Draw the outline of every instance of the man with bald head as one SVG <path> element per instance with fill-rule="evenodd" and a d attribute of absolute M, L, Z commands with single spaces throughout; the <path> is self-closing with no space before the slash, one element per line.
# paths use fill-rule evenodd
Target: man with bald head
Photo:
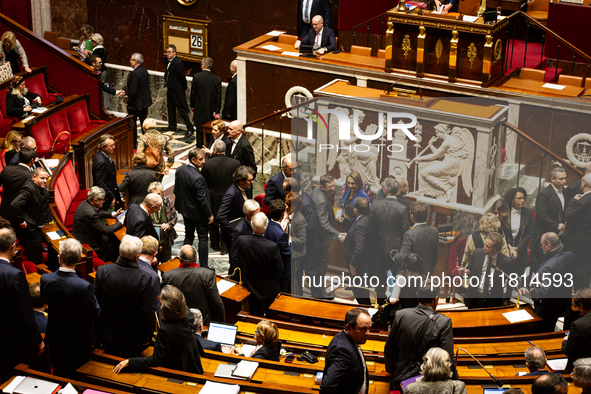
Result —
<path fill-rule="evenodd" d="M 323 16 L 317 15 L 312 18 L 312 28 L 302 40 L 297 40 L 295 44 L 295 49 L 299 49 L 301 44 L 313 46 L 313 50 L 319 54 L 329 53 L 336 49 L 336 39 L 335 32 L 327 26 L 324 26 L 324 21 Z"/>
<path fill-rule="evenodd" d="M 235 120 L 228 125 L 226 129 L 230 142 L 226 147 L 226 156 L 228 156 L 239 161 L 241 165 L 251 167 L 254 171 L 254 175 L 256 179 L 257 168 L 255 160 L 253 148 L 247 137 L 243 133 L 243 126 L 241 122 L 237 120 Z"/>
<path fill-rule="evenodd" d="M 242 277 L 247 288 L 251 291 L 250 308 L 252 314 L 258 316 L 269 316 L 269 307 L 279 292 L 279 277 L 283 270 L 283 261 L 282 263 L 279 247 L 276 243 L 265 238 L 264 235 L 268 225 L 268 221 L 267 217 L 264 213 L 260 212 L 252 216 L 251 222 L 253 231 L 253 235 L 245 235 L 241 236 L 237 239 L 236 246 L 237 266 L 241 268 L 242 272 Z"/>
<path fill-rule="evenodd" d="M 289 154 L 282 159 L 282 171 L 270 178 L 265 191 L 264 204 L 268 206 L 276 199 L 285 200 L 285 193 L 283 190 L 283 182 L 288 178 L 293 177 L 299 181 L 301 176 L 296 172 L 297 168 L 297 162 Z"/>

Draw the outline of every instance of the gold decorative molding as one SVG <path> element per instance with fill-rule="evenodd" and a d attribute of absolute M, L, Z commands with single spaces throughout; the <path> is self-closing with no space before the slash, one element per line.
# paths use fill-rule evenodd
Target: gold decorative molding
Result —
<path fill-rule="evenodd" d="M 399 0 L 397 8 L 397 12 L 406 12 L 406 9 L 405 0 Z"/>
<path fill-rule="evenodd" d="M 407 34 L 406 34 L 403 39 L 402 43 L 402 47 L 401 47 L 404 53 L 405 59 L 407 59 L 408 52 L 412 49 L 410 41 L 410 36 Z"/>
<path fill-rule="evenodd" d="M 438 64 L 440 63 L 440 59 L 442 55 L 443 51 L 443 45 L 441 40 L 440 37 L 436 43 L 435 52 Z"/>
<path fill-rule="evenodd" d="M 503 47 L 502 40 L 498 38 L 494 46 L 494 59 L 493 63 L 500 62 L 502 58 L 502 53 Z"/>
<path fill-rule="evenodd" d="M 198 1 L 196 0 L 177 0 L 179 4 L 186 6 L 189 6 L 194 4 Z"/>
<path fill-rule="evenodd" d="M 419 34 L 417 38 L 417 54 L 416 58 L 417 64 L 417 76 L 422 76 L 424 72 L 424 58 L 425 50 L 426 28 L 423 26 L 419 26 Z"/>
<path fill-rule="evenodd" d="M 488 34 L 493 35 L 499 31 L 506 29 L 509 23 L 510 22 L 506 21 L 493 28 L 475 26 L 472 24 L 457 24 L 448 22 L 432 21 L 419 18 L 414 18 L 398 16 L 395 15 L 388 18 L 393 22 L 407 24 L 422 25 L 442 29 L 476 33 Z"/>
<path fill-rule="evenodd" d="M 452 33 L 452 37 L 450 41 L 449 67 L 449 82 L 455 82 L 456 76 L 457 59 L 458 51 L 458 40 L 459 32 L 454 30 Z"/>
<path fill-rule="evenodd" d="M 484 38 L 486 38 L 486 42 L 484 45 L 484 49 L 482 71 L 482 80 L 483 86 L 487 86 L 490 81 L 490 77 L 492 69 L 493 46 L 492 42 L 493 38 L 489 34 Z"/>
<path fill-rule="evenodd" d="M 477 49 L 474 43 L 471 43 L 468 48 L 467 57 L 470 62 L 470 67 L 472 70 L 472 67 L 473 63 L 477 56 Z"/>

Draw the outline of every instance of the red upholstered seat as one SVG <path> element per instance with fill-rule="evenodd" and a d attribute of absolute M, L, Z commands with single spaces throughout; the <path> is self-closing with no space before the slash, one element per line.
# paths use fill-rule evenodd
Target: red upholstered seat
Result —
<path fill-rule="evenodd" d="M 95 121 L 91 121 L 89 117 L 86 102 L 81 102 L 71 106 L 67 108 L 67 114 L 68 120 L 72 134 L 72 139 L 75 139 L 78 135 L 83 134 L 101 124 L 105 123 L 105 121 L 99 120 Z"/>
<path fill-rule="evenodd" d="M 271 208 L 265 204 L 264 203 L 264 199 L 265 193 L 262 193 L 254 197 L 254 200 L 259 203 L 261 212 L 263 212 L 266 216 Z"/>
<path fill-rule="evenodd" d="M 37 268 L 35 264 L 32 261 L 24 260 L 22 263 L 23 270 L 26 276 L 27 275 L 31 273 L 37 272 Z"/>
<path fill-rule="evenodd" d="M 69 161 L 57 176 L 54 187 L 56 207 L 59 218 L 66 228 L 70 231 L 72 229 L 75 212 L 79 204 L 87 197 L 88 189 L 82 190 L 79 189 L 79 182 L 71 161 Z"/>
<path fill-rule="evenodd" d="M 53 138 L 50 129 L 48 120 L 47 119 L 38 123 L 32 127 L 32 136 L 36 140 L 38 149 L 37 150 L 38 156 L 44 157 L 49 155 L 49 152 L 52 146 Z M 62 145 L 60 150 L 55 149 L 55 153 L 66 153 L 67 149 Z"/>
<path fill-rule="evenodd" d="M 59 134 L 65 131 L 71 133 L 66 111 L 61 111 L 54 114 L 48 119 L 53 142 L 59 136 L 55 146 L 54 151 L 58 153 L 64 153 L 68 150 L 69 144 L 69 138 L 68 134 Z"/>
<path fill-rule="evenodd" d="M 465 251 L 465 247 L 467 242 L 467 238 L 461 238 L 463 239 L 459 239 L 456 244 L 456 256 L 457 254 L 458 263 L 462 264 L 461 263 Z"/>
<path fill-rule="evenodd" d="M 13 122 L 12 118 L 5 118 L 2 113 L 1 111 L 0 114 L 0 136 L 1 138 L 5 138 L 8 133 L 12 128 Z"/>
<path fill-rule="evenodd" d="M 5 90 L 0 90 L 0 110 L 2 114 L 6 114 L 6 97 L 7 91 Z M 13 124 L 17 122 L 19 120 L 13 117 L 4 116 L 3 118 L 6 119 L 10 120 Z"/>
<path fill-rule="evenodd" d="M 98 268 L 99 267 L 106 264 L 103 260 L 99 258 L 94 250 L 92 250 L 93 260 L 93 270 L 96 272 Z M 90 246 L 86 244 L 84 244 L 82 245 L 86 248 L 90 248 Z"/>
<path fill-rule="evenodd" d="M 46 87 L 45 80 L 43 74 L 38 74 L 26 80 L 26 85 L 28 89 L 32 92 L 40 95 L 42 99 L 42 102 L 44 106 L 48 105 L 53 102 L 56 98 L 56 93 L 49 94 Z"/>
<path fill-rule="evenodd" d="M 6 152 L 5 149 L 2 149 L 0 152 L 0 172 L 6 166 L 5 153 Z"/>

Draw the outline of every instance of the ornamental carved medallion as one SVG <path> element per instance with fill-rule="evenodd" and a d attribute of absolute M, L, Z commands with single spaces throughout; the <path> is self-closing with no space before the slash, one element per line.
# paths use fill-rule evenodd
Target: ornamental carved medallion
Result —
<path fill-rule="evenodd" d="M 501 61 L 502 57 L 502 49 L 503 47 L 501 39 L 498 39 L 495 44 L 494 49 L 494 62 L 498 62 Z"/>
<path fill-rule="evenodd" d="M 436 42 L 435 52 L 438 64 L 439 64 L 443 51 L 443 47 L 441 39 L 438 39 L 437 44 Z"/>
<path fill-rule="evenodd" d="M 474 43 L 471 43 L 468 48 L 468 52 L 467 56 L 469 61 L 470 61 L 470 68 L 472 68 L 473 63 L 477 56 L 477 49 Z"/>
<path fill-rule="evenodd" d="M 405 59 L 407 59 L 408 53 L 411 49 L 410 38 L 408 34 L 407 33 L 404 37 L 402 44 L 402 49 L 404 53 L 405 57 Z"/>

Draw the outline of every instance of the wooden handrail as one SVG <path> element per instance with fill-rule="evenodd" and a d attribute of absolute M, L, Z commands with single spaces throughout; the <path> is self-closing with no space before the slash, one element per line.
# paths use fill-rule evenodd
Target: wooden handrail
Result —
<path fill-rule="evenodd" d="M 567 167 L 581 176 L 583 176 L 583 172 L 571 164 L 567 162 L 532 138 L 516 127 L 506 122 L 503 122 L 503 126 L 504 125 L 513 131 L 545 152 L 545 153 L 561 163 L 565 167 Z"/>
<path fill-rule="evenodd" d="M 532 22 L 539 28 L 543 30 L 548 34 L 549 34 L 555 38 L 560 42 L 564 43 L 568 47 L 579 55 L 587 60 L 587 62 L 591 62 L 591 56 L 586 54 L 563 38 L 548 28 L 525 13 L 521 11 L 518 11 L 513 14 L 519 13 L 531 22 Z"/>
<path fill-rule="evenodd" d="M 382 13 L 384 14 L 379 15 L 364 22 L 353 27 L 353 31 L 354 31 L 360 27 L 367 25 L 387 15 L 387 13 Z"/>
<path fill-rule="evenodd" d="M 286 108 L 282 110 L 277 111 L 256 120 L 246 123 L 243 127 L 243 129 L 246 129 L 247 127 L 251 127 L 255 124 L 263 121 L 270 118 L 290 111 L 293 109 L 301 107 L 309 104 L 318 100 L 318 98 L 313 98 L 304 102 L 291 107 Z"/>

